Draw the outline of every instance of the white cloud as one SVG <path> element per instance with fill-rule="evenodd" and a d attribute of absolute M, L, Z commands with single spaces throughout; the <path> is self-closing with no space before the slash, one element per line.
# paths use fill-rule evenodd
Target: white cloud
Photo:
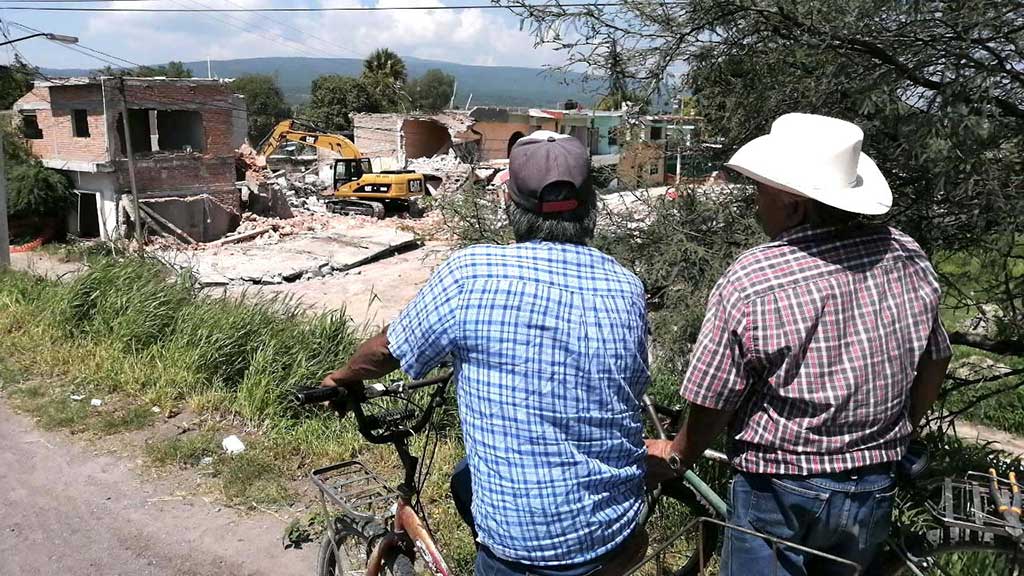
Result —
<path fill-rule="evenodd" d="M 375 48 L 388 47 L 402 55 L 480 65 L 535 66 L 560 62 L 560 56 L 549 48 L 535 49 L 527 31 L 519 31 L 516 17 L 502 10 L 463 10 L 352 12 L 175 14 L 161 13 L 62 13 L 47 20 L 47 13 L 23 13 L 24 21 L 47 22 L 46 27 L 62 33 L 77 34 L 83 44 L 136 62 L 149 64 L 177 60 L 225 59 L 276 56 L 296 56 L 362 58 Z M 199 8 L 203 5 L 213 7 L 297 6 L 293 0 L 169 0 L 160 4 L 146 3 L 141 6 Z M 33 63 L 48 67 L 99 66 L 103 64 L 61 51 L 57 46 L 34 46 L 31 52 Z M 440 0 L 379 0 L 378 6 L 441 6 Z M 309 6 L 361 5 L 359 0 L 313 0 Z M 111 2 L 102 6 L 123 7 L 141 7 L 137 2 Z"/>

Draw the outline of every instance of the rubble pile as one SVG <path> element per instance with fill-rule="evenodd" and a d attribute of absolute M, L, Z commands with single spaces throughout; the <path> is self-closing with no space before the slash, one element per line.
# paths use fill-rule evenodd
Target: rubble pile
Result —
<path fill-rule="evenodd" d="M 242 214 L 241 222 L 235 232 L 235 236 L 263 230 L 265 231 L 251 240 L 255 244 L 262 245 L 277 244 L 282 238 L 306 232 L 325 232 L 335 225 L 337 217 L 326 214 L 307 212 L 300 212 L 291 218 L 284 219 L 260 216 L 250 212 Z"/>
<path fill-rule="evenodd" d="M 473 166 L 462 161 L 454 151 L 450 150 L 446 153 L 424 158 L 409 159 L 406 169 L 428 176 L 433 176 L 441 179 L 441 187 L 432 191 L 436 194 L 443 195 L 453 193 L 461 189 L 467 182 L 471 182 L 474 174 Z"/>
<path fill-rule="evenodd" d="M 324 187 L 318 175 L 314 173 L 305 173 L 288 175 L 279 173 L 268 183 L 274 192 L 283 194 L 289 205 L 293 208 L 303 209 L 318 213 L 327 213 L 328 209 L 321 195 Z"/>
<path fill-rule="evenodd" d="M 236 166 L 246 173 L 253 172 L 261 172 L 266 169 L 266 159 L 257 153 L 252 147 L 244 143 L 236 151 Z"/>

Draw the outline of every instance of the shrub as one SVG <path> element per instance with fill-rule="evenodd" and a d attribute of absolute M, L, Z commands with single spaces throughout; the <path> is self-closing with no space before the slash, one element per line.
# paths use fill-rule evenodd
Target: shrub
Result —
<path fill-rule="evenodd" d="M 12 166 L 8 172 L 9 196 L 9 213 L 12 218 L 50 217 L 63 215 L 70 206 L 73 198 L 70 181 L 63 175 L 45 167 L 37 160 L 30 160 L 24 163 Z"/>

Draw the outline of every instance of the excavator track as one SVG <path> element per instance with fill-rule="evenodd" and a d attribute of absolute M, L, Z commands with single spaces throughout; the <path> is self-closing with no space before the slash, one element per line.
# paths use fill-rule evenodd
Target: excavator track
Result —
<path fill-rule="evenodd" d="M 327 201 L 327 208 L 333 213 L 345 215 L 361 215 L 381 219 L 385 218 L 385 205 L 379 202 L 347 199 L 332 199 Z"/>

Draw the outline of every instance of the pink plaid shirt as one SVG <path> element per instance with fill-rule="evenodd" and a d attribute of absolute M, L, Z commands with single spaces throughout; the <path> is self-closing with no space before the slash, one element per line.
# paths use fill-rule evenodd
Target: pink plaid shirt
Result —
<path fill-rule="evenodd" d="M 938 317 L 940 291 L 935 271 L 916 242 L 898 230 L 879 226 L 859 231 L 846 238 L 836 238 L 825 229 L 802 226 L 741 255 L 714 287 L 681 393 L 690 403 L 736 412 L 731 427 L 730 458 L 738 469 L 754 473 L 810 475 L 834 472 L 901 459 L 911 431 L 908 415 L 910 389 L 921 354 L 940 359 L 951 355 L 950 343 Z"/>

